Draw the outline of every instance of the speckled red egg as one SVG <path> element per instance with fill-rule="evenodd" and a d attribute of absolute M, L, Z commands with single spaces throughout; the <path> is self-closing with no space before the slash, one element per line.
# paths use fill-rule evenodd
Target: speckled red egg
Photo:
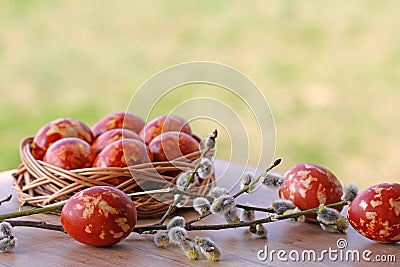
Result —
<path fill-rule="evenodd" d="M 172 131 L 163 133 L 157 136 L 150 142 L 148 146 L 150 150 L 154 157 L 154 161 L 169 161 L 188 154 L 198 151 L 199 147 L 199 142 L 191 136 L 185 133 L 181 132 Z"/>
<path fill-rule="evenodd" d="M 131 166 L 144 163 L 148 163 L 152 161 L 153 157 L 149 150 L 143 142 L 137 140 L 129 139 L 115 141 L 106 146 L 97 156 L 93 164 L 93 167 L 122 167 Z"/>
<path fill-rule="evenodd" d="M 119 242 L 127 237 L 132 231 L 136 223 L 137 217 L 137 212 L 134 204 L 128 196 L 120 190 L 106 186 L 98 186 L 86 189 L 77 193 L 68 200 L 64 206 L 61 213 L 61 223 L 66 232 L 74 239 L 81 243 L 93 246 L 110 246 Z"/>
<path fill-rule="evenodd" d="M 43 159 L 44 161 L 67 170 L 77 169 L 91 167 L 92 163 L 95 158 L 95 154 L 89 144 L 81 139 L 72 137 L 68 137 L 59 140 L 52 144 L 48 149 Z"/>
<path fill-rule="evenodd" d="M 90 144 L 93 142 L 94 138 L 92 133 L 89 127 L 84 123 L 78 120 L 69 118 L 62 118 L 50 122 L 43 126 L 35 135 L 32 144 L 32 153 L 35 158 L 41 160 L 44 156 L 49 146 L 58 140 L 63 138 L 70 137 L 74 137 L 79 138 L 85 141 Z"/>
<path fill-rule="evenodd" d="M 383 183 L 368 188 L 362 192 L 353 200 L 349 206 L 347 215 L 349 223 L 351 224 L 353 228 L 364 236 L 370 239 L 378 242 L 391 243 L 400 242 L 400 184 L 396 183 Z"/>
<path fill-rule="evenodd" d="M 190 127 L 186 120 L 180 117 L 175 115 L 170 114 L 168 115 L 164 115 L 156 118 L 146 124 L 140 132 L 140 137 L 144 140 L 146 144 L 149 144 L 154 138 L 162 133 L 172 131 L 179 131 L 187 134 L 192 136 L 192 132 Z"/>
<path fill-rule="evenodd" d="M 115 141 L 125 139 L 131 139 L 138 140 L 143 142 L 142 140 L 137 133 L 134 132 L 126 129 L 112 129 L 102 134 L 96 138 L 92 145 L 92 148 L 97 155 L 101 150 L 102 150 L 109 144 Z"/>
<path fill-rule="evenodd" d="M 153 161 L 153 156 L 145 144 L 141 141 L 130 139 L 124 139 L 115 141 L 106 146 L 97 156 L 93 163 L 92 167 L 122 167 L 133 166 L 138 164 L 149 163 Z M 128 177 L 117 177 L 106 180 L 109 184 L 118 185 L 130 178 Z"/>
<path fill-rule="evenodd" d="M 321 204 L 327 205 L 341 201 L 343 190 L 341 183 L 333 173 L 327 169 L 316 164 L 309 164 L 305 163 L 296 165 L 287 171 L 284 175 L 284 185 L 279 191 L 279 195 L 281 198 L 291 200 L 296 206 L 302 210 L 305 210 L 317 207 Z M 306 216 L 310 218 L 316 218 L 315 214 Z"/>
<path fill-rule="evenodd" d="M 95 137 L 96 137 L 112 129 L 124 128 L 132 131 L 138 134 L 145 124 L 144 120 L 140 117 L 134 114 L 127 112 L 116 112 L 106 116 L 100 120 L 92 127 L 92 131 Z"/>

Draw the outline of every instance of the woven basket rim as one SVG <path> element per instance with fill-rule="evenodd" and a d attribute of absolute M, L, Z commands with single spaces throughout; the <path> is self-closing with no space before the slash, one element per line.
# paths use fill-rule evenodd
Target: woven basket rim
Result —
<path fill-rule="evenodd" d="M 36 206 L 43 206 L 51 203 L 55 203 L 67 199 L 75 193 L 85 188 L 101 185 L 106 186 L 112 186 L 121 190 L 127 193 L 144 191 L 136 181 L 143 178 L 144 183 L 154 184 L 163 188 L 169 187 L 176 182 L 176 176 L 169 176 L 169 173 L 192 169 L 202 152 L 198 151 L 167 162 L 153 162 L 127 167 L 87 168 L 68 170 L 64 169 L 34 158 L 31 152 L 31 145 L 34 137 L 26 137 L 20 143 L 19 151 L 20 151 L 21 164 L 13 175 L 14 179 L 13 188 L 16 190 L 19 201 L 25 203 Z M 157 195 L 157 199 L 150 195 L 145 195 L 138 197 L 133 200 L 137 209 L 139 218 L 149 218 L 156 217 L 163 214 L 173 200 L 172 194 L 164 194 L 162 195 Z M 215 175 L 214 172 L 210 176 L 202 180 L 199 186 L 192 187 L 189 191 L 193 193 L 202 194 L 206 194 L 215 184 Z M 116 185 L 109 183 L 114 179 L 120 179 L 124 182 Z"/>

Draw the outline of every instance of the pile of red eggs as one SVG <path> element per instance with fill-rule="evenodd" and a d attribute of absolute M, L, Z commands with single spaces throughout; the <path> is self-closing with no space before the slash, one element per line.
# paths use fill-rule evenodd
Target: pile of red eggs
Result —
<path fill-rule="evenodd" d="M 167 161 L 198 151 L 199 143 L 192 135 L 192 131 L 187 121 L 177 115 L 164 115 L 156 118 L 146 124 L 142 118 L 129 112 L 116 112 L 108 115 L 101 119 L 91 128 L 81 121 L 69 118 L 58 119 L 50 122 L 43 126 L 35 135 L 32 144 L 32 153 L 35 158 L 67 170 L 94 167 L 123 167 L 156 161 Z"/>

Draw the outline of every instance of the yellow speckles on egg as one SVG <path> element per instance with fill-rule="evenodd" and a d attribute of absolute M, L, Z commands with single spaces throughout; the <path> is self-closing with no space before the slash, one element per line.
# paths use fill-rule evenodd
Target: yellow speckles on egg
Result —
<path fill-rule="evenodd" d="M 359 221 L 361 226 L 363 226 L 365 222 L 365 219 L 364 221 L 361 217 Z"/>
<path fill-rule="evenodd" d="M 302 198 L 306 198 L 306 189 L 299 189 L 298 191 Z"/>
<path fill-rule="evenodd" d="M 301 179 L 305 179 L 311 172 L 312 171 L 299 171 L 298 170 L 297 175 L 301 177 Z"/>
<path fill-rule="evenodd" d="M 85 219 L 89 219 L 94 212 L 94 207 L 95 209 L 94 205 L 90 205 L 90 203 L 85 203 L 85 207 L 83 213 L 82 212 L 82 217 Z"/>
<path fill-rule="evenodd" d="M 320 173 L 324 175 L 324 176 L 328 174 L 329 177 L 331 175 L 325 171 L 325 170 L 320 168 L 316 166 L 314 166 L 314 169 L 318 171 Z"/>
<path fill-rule="evenodd" d="M 319 186 L 317 190 L 317 198 L 320 204 L 325 204 L 327 200 L 326 189 L 324 188 L 322 188 L 322 184 L 319 184 Z"/>
<path fill-rule="evenodd" d="M 109 234 L 112 234 L 114 239 L 118 239 L 122 237 L 124 233 L 122 232 L 115 232 L 112 230 L 108 231 L 111 233 Z"/>
<path fill-rule="evenodd" d="M 391 209 L 392 207 L 394 211 L 396 216 L 399 216 L 400 214 L 400 201 L 397 201 L 392 198 L 390 200 L 389 198 L 389 203 L 391 207 Z"/>
<path fill-rule="evenodd" d="M 82 210 L 83 208 L 83 206 L 82 205 L 78 203 L 79 204 L 74 205 L 74 210 Z"/>
<path fill-rule="evenodd" d="M 292 183 L 289 187 L 289 192 L 296 192 L 296 187 L 294 183 Z"/>
<path fill-rule="evenodd" d="M 374 222 L 377 215 L 377 213 L 375 212 L 366 212 L 365 214 L 367 219 L 371 220 L 372 222 L 370 223 Z"/>
<path fill-rule="evenodd" d="M 299 180 L 299 181 L 302 185 L 305 188 L 309 188 L 312 181 L 317 181 L 319 180 L 315 178 L 310 175 L 308 176 L 303 179 Z"/>
<path fill-rule="evenodd" d="M 100 239 L 104 240 L 105 238 L 105 233 L 103 229 L 99 236 Z"/>
<path fill-rule="evenodd" d="M 374 201 L 376 200 L 371 200 L 370 203 L 373 208 L 374 208 L 381 205 L 382 203 L 382 201 L 378 200 Z"/>
<path fill-rule="evenodd" d="M 92 232 L 93 225 L 91 224 L 89 224 L 85 226 L 85 232 L 89 234 L 93 233 Z"/>
<path fill-rule="evenodd" d="M 120 196 L 114 193 L 110 192 L 111 196 L 115 199 L 121 198 L 120 197 Z"/>
<path fill-rule="evenodd" d="M 390 235 L 391 233 L 385 228 L 386 229 L 382 229 L 379 231 L 379 235 L 381 236 L 384 236 L 385 237 Z"/>
<path fill-rule="evenodd" d="M 366 210 L 367 206 L 368 208 L 368 203 L 367 205 L 366 201 L 362 200 L 359 204 L 359 206 L 364 210 Z"/>
<path fill-rule="evenodd" d="M 375 193 L 374 198 L 381 198 L 382 194 L 381 195 L 382 190 L 383 190 L 385 189 L 381 187 L 377 187 L 375 188 L 374 189 L 374 190 L 376 194 Z"/>
<path fill-rule="evenodd" d="M 99 212 L 105 216 L 107 218 L 108 218 L 108 214 L 117 214 L 118 212 L 115 208 L 109 205 L 107 201 L 102 200 L 98 203 L 99 211 Z"/>
<path fill-rule="evenodd" d="M 130 209 L 133 207 L 131 204 L 126 204 L 126 207 Z"/>
<path fill-rule="evenodd" d="M 127 222 L 127 218 L 124 218 L 120 217 L 122 218 L 117 218 L 115 221 L 118 225 L 123 231 L 124 232 L 130 231 L 130 225 L 125 222 Z"/>

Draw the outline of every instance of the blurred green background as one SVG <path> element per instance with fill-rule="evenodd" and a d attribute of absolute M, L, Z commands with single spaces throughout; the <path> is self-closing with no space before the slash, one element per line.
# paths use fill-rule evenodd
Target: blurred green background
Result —
<path fill-rule="evenodd" d="M 114 111 L 125 110 L 133 93 L 151 75 L 174 64 L 197 60 L 215 61 L 232 66 L 250 77 L 262 90 L 269 102 L 275 118 L 277 134 L 276 155 L 284 160 L 278 170 L 283 172 L 292 165 L 302 162 L 313 162 L 329 167 L 344 183 L 355 181 L 362 187 L 385 181 L 400 181 L 399 161 L 400 133 L 399 113 L 400 101 L 400 30 L 399 23 L 400 5 L 395 1 L 181 1 L 58 1 L 1 0 L 0 8 L 0 170 L 16 168 L 19 163 L 18 147 L 20 140 L 35 133 L 46 122 L 61 117 L 74 117 L 91 125 L 106 114 Z M 218 148 L 223 152 L 229 145 Z"/>

